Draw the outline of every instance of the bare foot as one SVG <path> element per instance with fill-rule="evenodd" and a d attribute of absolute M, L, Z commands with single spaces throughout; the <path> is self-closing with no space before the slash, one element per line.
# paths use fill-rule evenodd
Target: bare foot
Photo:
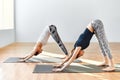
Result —
<path fill-rule="evenodd" d="M 115 70 L 115 68 L 113 67 L 109 67 L 102 69 L 103 71 L 108 72 L 114 72 Z"/>

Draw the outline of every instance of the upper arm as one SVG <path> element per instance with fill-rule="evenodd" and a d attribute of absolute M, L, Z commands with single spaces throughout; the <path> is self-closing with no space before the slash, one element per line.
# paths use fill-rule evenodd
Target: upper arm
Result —
<path fill-rule="evenodd" d="M 81 47 L 76 47 L 74 52 L 72 56 L 71 57 L 68 62 L 69 64 L 76 59 L 77 55 L 78 55 L 80 50 L 81 50 Z"/>
<path fill-rule="evenodd" d="M 79 46 L 75 48 L 74 52 L 72 57 L 77 56 L 80 50 L 81 50 L 81 46 L 80 48 Z"/>

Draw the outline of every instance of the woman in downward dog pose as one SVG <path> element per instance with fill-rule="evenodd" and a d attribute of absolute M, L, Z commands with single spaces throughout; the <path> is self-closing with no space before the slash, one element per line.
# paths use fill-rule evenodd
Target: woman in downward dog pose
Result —
<path fill-rule="evenodd" d="M 87 48 L 89 45 L 91 39 L 94 34 L 95 34 L 98 40 L 100 48 L 101 48 L 101 51 L 103 55 L 104 60 L 103 63 L 102 63 L 97 66 L 102 66 L 107 65 L 109 66 L 101 70 L 105 71 L 109 71 L 107 72 L 113 71 L 115 70 L 114 63 L 113 65 L 113 60 L 110 50 L 107 38 L 106 39 L 104 28 L 102 21 L 97 19 L 97 20 L 92 21 L 87 27 L 84 32 L 80 35 L 78 39 L 74 45 L 74 49 L 72 50 L 70 55 L 68 56 L 70 57 L 66 57 L 66 58 L 61 64 L 57 65 L 55 65 L 53 71 L 57 72 L 61 71 L 68 66 L 77 58 L 83 55 L 84 51 L 83 50 Z"/>
<path fill-rule="evenodd" d="M 50 36 L 50 34 L 59 46 L 61 49 L 65 54 L 67 57 L 68 53 L 67 50 L 59 36 L 57 30 L 56 26 L 52 25 L 46 27 L 45 28 L 41 34 L 34 48 L 33 49 L 30 53 L 30 54 L 20 59 L 22 60 L 19 61 L 25 61 L 31 58 L 32 57 L 37 55 L 41 53 L 42 51 L 42 46 L 43 48 L 44 44 L 45 46 Z"/>

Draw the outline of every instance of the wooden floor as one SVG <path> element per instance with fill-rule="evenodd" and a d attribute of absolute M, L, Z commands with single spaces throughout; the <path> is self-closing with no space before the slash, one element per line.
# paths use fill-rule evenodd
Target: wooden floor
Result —
<path fill-rule="evenodd" d="M 31 51 L 34 46 L 34 43 L 14 43 L 12 44 L 2 48 L 0 48 L 0 80 L 120 80 L 120 72 L 111 72 L 95 73 L 56 73 L 38 74 L 34 74 L 32 73 L 34 68 L 37 63 L 2 63 L 9 57 L 13 57 L 18 56 L 16 57 L 21 57 L 27 54 Z M 96 43 L 91 43 L 89 47 L 85 50 L 85 54 L 80 58 L 83 59 L 97 61 L 102 61 L 102 58 L 100 53 L 98 44 Z M 120 63 L 120 43 L 110 43 L 110 46 L 112 54 L 114 58 L 114 63 Z M 56 53 L 63 54 L 60 50 L 57 45 L 53 43 L 50 43 L 43 47 L 44 52 L 45 51 L 52 52 L 53 54 Z M 67 43 L 65 44 L 68 50 L 72 49 L 73 43 Z"/>

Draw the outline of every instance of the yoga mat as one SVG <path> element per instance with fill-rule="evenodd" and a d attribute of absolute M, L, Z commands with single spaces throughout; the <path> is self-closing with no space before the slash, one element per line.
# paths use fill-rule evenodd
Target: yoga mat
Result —
<path fill-rule="evenodd" d="M 52 57 L 40 56 L 41 57 L 36 57 L 38 58 L 34 57 L 24 62 L 23 62 L 18 61 L 20 60 L 20 57 L 10 57 L 3 62 L 6 63 L 25 63 L 25 62 L 30 63 L 40 62 L 45 63 L 58 63 L 62 61 L 62 59 Z M 73 62 L 78 63 L 82 62 L 80 61 L 82 60 L 76 60 Z"/>
<path fill-rule="evenodd" d="M 100 73 L 105 71 L 102 71 L 102 67 L 98 67 L 94 65 L 88 64 L 83 65 L 79 64 L 81 65 L 72 65 L 66 68 L 61 72 L 54 72 L 52 71 L 53 67 L 52 65 L 36 65 L 33 71 L 33 73 Z M 116 72 L 120 72 L 120 67 L 116 67 L 115 73 Z"/>
<path fill-rule="evenodd" d="M 52 58 L 48 61 L 51 62 L 61 62 L 61 60 L 64 59 L 62 58 L 66 56 L 60 54 L 47 52 L 45 51 L 43 51 L 42 55 L 41 53 L 39 57 L 43 56 L 48 58 Z M 77 59 L 72 62 L 78 63 L 83 62 L 79 59 Z"/>
<path fill-rule="evenodd" d="M 24 62 L 18 60 L 20 60 L 20 57 L 11 57 L 7 59 L 3 62 L 6 63 L 37 63 L 41 61 L 39 61 L 34 59 L 30 59 Z"/>
<path fill-rule="evenodd" d="M 51 65 L 36 65 L 34 69 L 33 73 L 52 73 L 53 66 Z"/>

